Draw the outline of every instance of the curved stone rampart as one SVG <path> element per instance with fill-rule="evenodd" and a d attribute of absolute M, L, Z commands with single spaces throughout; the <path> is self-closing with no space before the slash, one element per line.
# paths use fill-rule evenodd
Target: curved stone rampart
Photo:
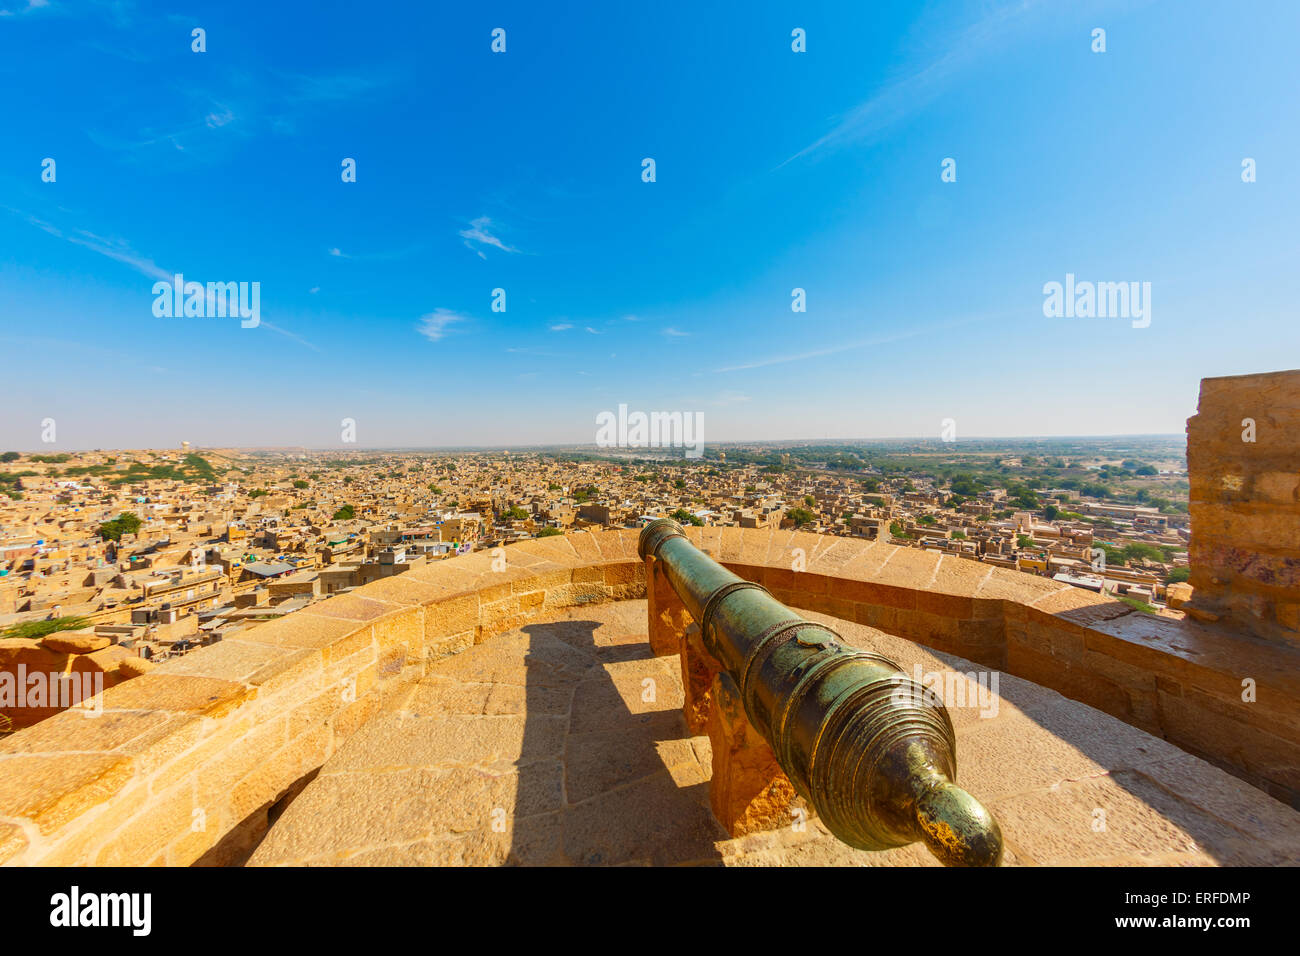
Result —
<path fill-rule="evenodd" d="M 423 566 L 349 592 L 186 655 L 105 692 L 99 717 L 68 710 L 0 741 L 0 860 L 11 865 L 224 864 L 243 860 L 284 806 L 347 738 L 384 704 L 411 690 L 428 663 L 563 608 L 645 596 L 644 566 L 636 554 L 636 529 L 541 538 L 509 546 L 504 570 L 486 551 Z M 1099 708 L 1231 770 L 1294 806 L 1300 786 L 1297 660 L 1289 649 L 1132 611 L 1128 606 L 1052 581 L 945 555 L 873 542 L 770 529 L 692 528 L 689 537 L 734 572 L 764 584 L 787 605 L 856 621 L 1033 681 Z M 1255 702 L 1242 701 L 1241 679 L 1256 680 Z"/>

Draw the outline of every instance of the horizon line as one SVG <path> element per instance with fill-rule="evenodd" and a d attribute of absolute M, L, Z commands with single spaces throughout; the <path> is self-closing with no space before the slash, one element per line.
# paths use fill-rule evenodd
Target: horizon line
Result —
<path fill-rule="evenodd" d="M 559 449 L 564 450 L 592 450 L 612 456 L 621 456 L 636 452 L 680 451 L 685 446 L 608 448 L 589 443 L 550 442 L 529 444 L 441 445 L 395 445 L 342 447 L 338 446 L 270 445 L 243 446 L 231 445 L 192 445 L 188 452 L 209 451 L 268 452 L 286 451 L 307 452 L 375 452 L 498 451 Z M 1186 439 L 1185 432 L 1162 432 L 1064 435 L 972 436 L 948 442 L 931 436 L 832 438 L 735 439 L 703 443 L 705 447 L 790 444 L 794 443 L 838 445 L 873 443 L 931 443 L 956 446 L 970 442 L 1031 441 L 1048 442 L 1131 439 Z M 35 451 L 12 449 L 23 455 L 43 455 L 97 452 L 182 451 L 178 446 L 138 447 L 90 447 Z"/>

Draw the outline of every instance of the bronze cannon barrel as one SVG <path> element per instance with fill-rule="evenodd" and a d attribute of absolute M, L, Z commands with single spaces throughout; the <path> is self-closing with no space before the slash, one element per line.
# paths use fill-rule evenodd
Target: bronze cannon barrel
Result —
<path fill-rule="evenodd" d="M 860 849 L 881 850 L 921 841 L 946 865 L 997 865 L 1003 852 L 999 824 L 980 803 L 956 785 L 955 739 L 950 717 L 933 693 L 884 656 L 845 645 L 831 628 L 802 618 L 772 597 L 762 586 L 739 578 L 690 543 L 680 525 L 668 518 L 647 523 L 639 538 L 639 553 L 659 561 L 672 587 L 699 626 L 701 643 L 736 683 L 749 721 L 769 743 L 783 771 L 837 839 Z"/>

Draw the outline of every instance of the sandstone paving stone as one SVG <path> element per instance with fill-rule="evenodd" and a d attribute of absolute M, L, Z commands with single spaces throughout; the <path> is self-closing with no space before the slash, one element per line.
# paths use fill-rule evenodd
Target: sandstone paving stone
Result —
<path fill-rule="evenodd" d="M 978 721 L 957 738 L 958 763 L 957 782 L 983 802 L 1028 791 L 1046 790 L 1068 780 L 1078 780 L 1105 775 L 1109 770 L 1104 763 L 1088 755 L 1070 742 L 1043 731 L 1032 719 L 1022 714 L 1009 714 L 992 721 Z"/>
<path fill-rule="evenodd" d="M 157 673 L 210 677 L 248 683 L 253 675 L 263 671 L 268 664 L 289 658 L 300 652 L 289 649 L 240 641 L 221 641 L 159 665 L 156 669 Z"/>
<path fill-rule="evenodd" d="M 679 735 L 686 733 L 681 714 L 660 712 L 635 716 L 611 730 L 570 736 L 565 749 L 566 793 L 575 802 L 596 797 L 609 790 L 666 770 L 654 742 L 670 734 Z"/>
<path fill-rule="evenodd" d="M 253 700 L 257 689 L 242 683 L 222 679 L 155 672 L 131 680 L 110 689 L 104 694 L 104 709 L 109 710 L 150 710 L 194 713 L 209 717 L 220 717 Z"/>
<path fill-rule="evenodd" d="M 731 840 L 711 814 L 708 787 L 712 764 L 708 737 L 690 735 L 681 716 L 680 666 L 675 655 L 655 658 L 645 645 L 646 604 L 639 600 L 570 608 L 434 662 L 410 693 L 389 703 L 349 738 L 287 809 L 250 860 L 253 865 L 525 865 L 932 866 L 938 863 L 920 843 L 885 851 L 861 851 L 838 842 L 816 818 Z M 1300 813 L 1157 738 L 1052 691 L 1003 673 L 992 713 L 980 716 L 974 708 L 955 708 L 960 783 L 994 811 L 1007 838 L 1004 865 L 1209 865 L 1300 862 Z M 810 612 L 805 616 L 831 625 L 848 643 L 886 654 L 909 672 L 939 673 L 954 688 L 982 670 L 972 662 L 857 624 Z M 654 680 L 654 700 L 643 699 L 646 678 Z M 1104 810 L 1105 829 L 1094 829 L 1098 810 Z"/>
<path fill-rule="evenodd" d="M 1049 732 L 1058 739 L 1068 740 L 1073 747 L 1112 770 L 1140 768 L 1150 763 L 1174 759 L 1185 753 L 1174 745 L 1086 705 L 1063 698 L 1049 706 L 1030 710 L 1030 720 L 1040 728 Z"/>
<path fill-rule="evenodd" d="M 330 770 L 364 772 L 453 765 L 488 767 L 524 760 L 558 756 L 563 752 L 565 719 L 560 717 L 507 715 L 484 717 L 457 715 L 437 717 L 416 717 L 403 714 L 383 714 L 374 718 L 356 732 L 330 761 Z"/>
<path fill-rule="evenodd" d="M 505 634 L 439 662 L 434 673 L 474 682 L 561 686 L 580 678 L 597 663 L 591 650 L 575 648 L 563 641 L 538 630 L 537 638 L 519 631 Z M 539 628 L 544 625 L 527 625 L 528 628 Z"/>
<path fill-rule="evenodd" d="M 119 749 L 153 731 L 169 725 L 174 718 L 166 713 L 143 711 L 105 711 L 97 714 L 89 710 L 71 709 L 55 715 L 27 729 L 21 738 L 14 736 L 0 739 L 0 754 L 13 753 L 46 753 L 92 751 L 108 752 Z"/>
<path fill-rule="evenodd" d="M 29 844 L 23 828 L 16 824 L 0 822 L 0 863 L 21 853 Z"/>
<path fill-rule="evenodd" d="M 131 758 L 118 753 L 88 754 L 16 754 L 0 758 L 0 817 L 23 818 L 35 824 L 42 833 L 50 833 L 101 803 L 128 785 L 135 770 Z"/>
<path fill-rule="evenodd" d="M 1254 839 L 1289 846 L 1292 855 L 1300 854 L 1300 814 L 1241 780 L 1191 755 L 1181 752 L 1172 758 L 1140 765 L 1139 772 L 1157 785 L 1221 819 Z"/>
<path fill-rule="evenodd" d="M 1020 844 L 1039 865 L 1075 864 L 1121 857 L 1133 859 L 1168 854 L 1206 854 L 1228 865 L 1256 865 L 1277 862 L 1277 854 L 1257 841 L 1246 841 L 1240 831 L 1173 794 L 1153 785 L 1146 777 L 1128 770 L 1075 782 L 1060 787 L 993 801 L 989 806 L 1003 827 L 1013 832 L 1033 832 L 1032 844 L 1020 837 Z"/>
<path fill-rule="evenodd" d="M 704 785 L 683 790 L 665 773 L 658 773 L 572 806 L 564 816 L 564 851 L 567 859 L 578 865 L 612 865 L 645 858 L 655 865 L 717 856 L 716 843 L 727 836 L 708 809 Z"/>

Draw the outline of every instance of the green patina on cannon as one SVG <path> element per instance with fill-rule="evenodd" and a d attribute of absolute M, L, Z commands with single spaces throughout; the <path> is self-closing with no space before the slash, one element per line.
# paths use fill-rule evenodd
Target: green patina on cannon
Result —
<path fill-rule="evenodd" d="M 690 543 L 680 525 L 668 518 L 647 523 L 639 538 L 639 555 L 660 561 L 669 583 L 699 626 L 701 643 L 737 685 L 748 719 L 770 745 L 782 770 L 835 836 L 855 848 L 880 851 L 921 840 L 944 865 L 996 866 L 1002 856 L 1002 834 L 992 815 L 967 792 L 956 786 L 955 738 L 949 714 L 930 690 L 913 680 L 888 658 L 844 644 L 830 627 L 801 618 L 770 595 L 762 586 L 739 578 Z"/>

